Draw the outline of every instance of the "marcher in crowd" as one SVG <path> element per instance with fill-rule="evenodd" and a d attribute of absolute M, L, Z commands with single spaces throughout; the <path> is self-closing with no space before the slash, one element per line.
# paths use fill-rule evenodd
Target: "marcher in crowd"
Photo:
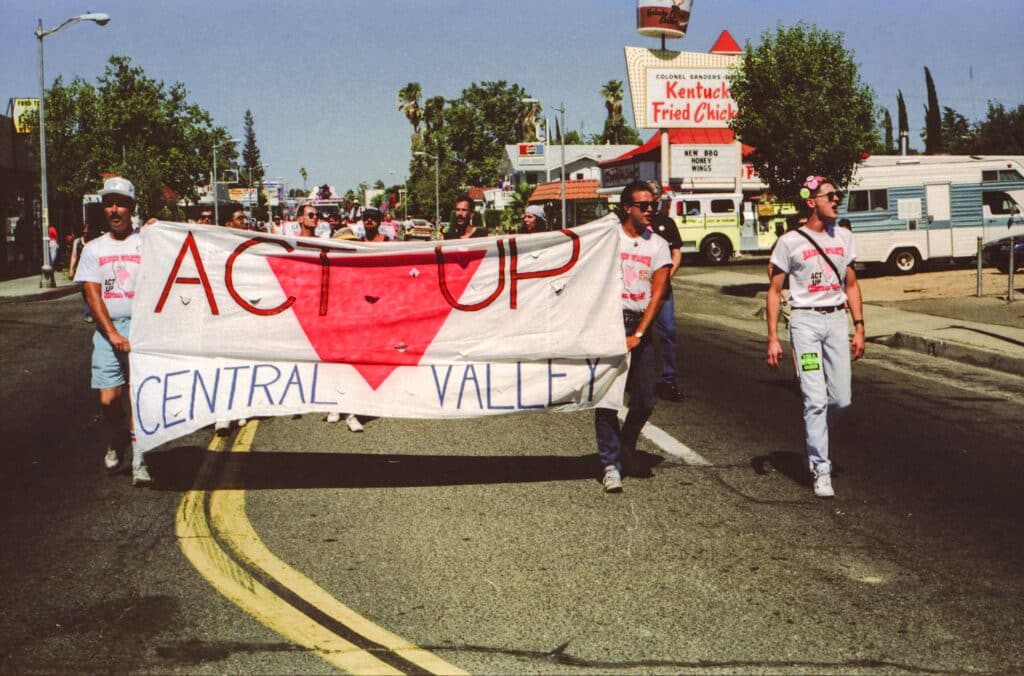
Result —
<path fill-rule="evenodd" d="M 223 225 L 230 229 L 247 230 L 248 222 L 248 218 L 242 208 L 239 207 L 230 211 Z M 220 436 L 226 436 L 230 433 L 231 425 L 231 421 L 226 419 L 220 419 L 215 421 L 214 429 L 216 434 Z M 239 427 L 244 427 L 247 423 L 247 418 L 241 418 L 236 421 Z"/>
<path fill-rule="evenodd" d="M 300 229 L 299 236 L 304 237 L 317 237 L 316 231 L 319 219 L 318 214 L 314 206 L 307 204 L 302 204 L 298 210 L 298 222 Z"/>
<path fill-rule="evenodd" d="M 487 235 L 486 230 L 473 226 L 473 218 L 475 210 L 475 203 L 467 193 L 457 197 L 454 206 L 454 217 L 451 226 L 444 236 L 445 240 L 485 237 Z"/>
<path fill-rule="evenodd" d="M 133 431 L 132 416 L 124 410 L 128 400 L 128 357 L 131 347 L 128 339 L 136 281 L 141 265 L 141 238 L 132 231 L 132 213 L 136 204 L 135 187 L 126 178 L 114 177 L 106 180 L 100 194 L 109 229 L 108 233 L 89 242 L 84 247 L 76 277 L 83 285 L 83 293 L 97 324 L 93 339 L 92 372 L 92 388 L 98 390 L 107 430 L 107 451 L 103 463 L 108 471 L 116 471 L 123 461 L 121 455 L 129 445 L 133 448 L 132 471 L 133 486 L 149 485 L 152 481 L 142 454 L 129 442 Z"/>
<path fill-rule="evenodd" d="M 366 237 L 361 241 L 372 242 L 384 242 L 389 241 L 380 230 L 383 215 L 380 210 L 373 208 L 365 208 L 362 213 L 362 221 Z M 363 432 L 365 420 L 353 413 L 346 414 L 340 411 L 333 411 L 328 413 L 325 419 L 328 423 L 339 423 L 344 415 L 346 425 L 351 432 Z"/>
<path fill-rule="evenodd" d="M 668 282 L 672 261 L 668 244 L 649 229 L 651 215 L 655 206 L 654 197 L 648 184 L 640 181 L 628 184 L 621 193 L 622 222 L 620 230 L 620 259 L 621 291 L 626 347 L 630 354 L 630 363 L 626 386 L 628 412 L 620 431 L 616 409 L 595 408 L 595 431 L 598 454 L 604 471 L 603 486 L 606 493 L 622 492 L 623 460 L 628 465 L 632 463 L 640 432 L 653 411 L 656 401 L 655 385 L 658 377 L 654 346 L 647 332 L 654 322 Z"/>
<path fill-rule="evenodd" d="M 60 246 L 57 228 L 51 224 L 48 229 L 48 243 L 51 265 L 54 270 L 58 269 L 60 256 Z"/>
<path fill-rule="evenodd" d="M 214 215 L 212 209 L 204 208 L 200 210 L 196 223 L 204 225 L 213 225 Z"/>
<path fill-rule="evenodd" d="M 530 234 L 548 231 L 548 226 L 545 212 L 543 207 L 539 205 L 527 205 L 523 218 L 522 224 L 519 230 L 519 234 Z"/>
<path fill-rule="evenodd" d="M 808 462 L 814 481 L 814 494 L 823 498 L 835 496 L 831 480 L 832 465 L 829 444 L 829 423 L 851 405 L 851 361 L 864 355 L 865 343 L 862 298 L 853 265 L 856 255 L 852 232 L 836 226 L 837 208 L 843 198 L 832 182 L 821 176 L 807 177 L 800 191 L 804 211 L 808 212 L 806 224 L 780 237 L 771 256 L 772 273 L 766 302 L 767 330 L 767 364 L 776 369 L 784 356 L 777 333 L 783 283 L 789 278 L 791 313 L 789 322 L 790 340 L 804 402 L 803 406 Z M 855 332 L 850 340 L 847 308 L 852 318 Z"/>
<path fill-rule="evenodd" d="M 653 232 L 663 238 L 669 246 L 672 264 L 664 298 L 656 319 L 656 326 L 661 348 L 661 358 L 660 377 L 657 387 L 658 396 L 662 399 L 670 401 L 680 401 L 684 398 L 677 385 L 677 330 L 673 287 L 671 281 L 680 266 L 682 241 L 676 224 L 669 214 L 671 199 L 666 195 L 662 195 L 661 186 L 651 181 L 652 194 L 657 198 L 661 198 L 656 212 L 651 219 L 651 228 Z"/>
<path fill-rule="evenodd" d="M 81 261 L 81 257 L 85 244 L 95 238 L 87 222 L 82 226 L 79 237 L 75 238 L 72 243 L 69 264 L 69 278 L 77 283 L 81 291 L 83 283 L 76 278 L 78 267 Z M 83 295 L 84 313 L 83 321 L 90 323 L 94 322 L 89 306 Z"/>

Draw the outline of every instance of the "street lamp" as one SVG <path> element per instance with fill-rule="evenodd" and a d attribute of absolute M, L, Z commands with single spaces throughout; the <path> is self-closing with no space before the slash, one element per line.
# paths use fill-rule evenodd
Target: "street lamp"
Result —
<path fill-rule="evenodd" d="M 217 186 L 217 151 L 218 147 L 239 142 L 238 138 L 232 138 L 213 144 L 213 162 L 211 176 L 211 187 L 213 195 L 215 216 L 214 217 L 215 220 L 214 225 L 220 225 L 219 216 L 219 196 Z"/>
<path fill-rule="evenodd" d="M 560 137 L 561 149 L 561 175 L 560 184 L 561 206 L 561 224 L 562 228 L 567 228 L 566 217 L 566 194 L 565 171 L 565 145 L 564 140 L 566 132 L 564 101 L 559 107 L 553 107 L 553 110 L 558 111 L 561 116 L 561 133 Z M 522 98 L 521 103 L 540 103 L 540 100 L 535 98 Z M 546 140 L 548 146 L 550 143 L 550 130 L 546 128 L 547 139 Z M 547 146 L 545 149 L 545 162 L 547 168 Z"/>
<path fill-rule="evenodd" d="M 49 239 L 48 235 L 49 225 L 45 125 L 45 103 L 43 38 L 57 32 L 66 26 L 83 21 L 91 21 L 103 26 L 110 21 L 109 15 L 102 13 L 86 13 L 66 20 L 57 26 L 45 31 L 40 17 L 35 34 L 38 40 L 39 86 L 40 96 L 38 112 L 40 153 L 41 224 L 42 235 L 43 263 L 41 271 L 40 286 L 52 288 L 56 286 L 49 249 Z"/>
<path fill-rule="evenodd" d="M 414 155 L 424 156 L 433 159 L 435 162 L 435 228 L 440 228 L 439 207 L 439 156 L 422 151 L 414 151 Z"/>

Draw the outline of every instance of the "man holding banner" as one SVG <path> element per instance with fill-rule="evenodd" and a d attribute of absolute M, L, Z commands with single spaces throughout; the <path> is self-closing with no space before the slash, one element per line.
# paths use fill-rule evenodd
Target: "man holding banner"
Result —
<path fill-rule="evenodd" d="M 668 281 L 672 260 L 668 244 L 648 228 L 656 202 L 650 186 L 643 182 L 632 182 L 621 192 L 620 207 L 623 211 L 619 240 L 622 308 L 626 337 L 626 346 L 630 353 L 630 362 L 626 385 L 628 412 L 620 431 L 616 409 L 595 408 L 595 431 L 599 458 L 604 469 L 603 484 L 605 492 L 614 493 L 622 491 L 621 477 L 624 459 L 628 463 L 632 458 L 640 432 L 653 411 L 656 401 L 656 382 L 658 375 L 654 347 L 647 331 L 656 318 Z"/>
<path fill-rule="evenodd" d="M 131 416 L 126 415 L 124 407 L 128 399 L 128 356 L 131 346 L 128 338 L 137 279 L 141 264 L 141 238 L 132 229 L 132 215 L 136 202 L 134 185 L 126 179 L 116 176 L 106 180 L 100 194 L 109 229 L 108 233 L 87 243 L 75 278 L 83 284 L 83 294 L 96 322 L 96 331 L 93 338 L 92 373 L 92 388 L 98 390 L 107 431 L 108 448 L 104 461 L 107 471 L 114 472 L 120 467 L 127 440 L 133 428 Z M 152 481 L 141 452 L 133 452 L 133 486 L 148 485 Z"/>

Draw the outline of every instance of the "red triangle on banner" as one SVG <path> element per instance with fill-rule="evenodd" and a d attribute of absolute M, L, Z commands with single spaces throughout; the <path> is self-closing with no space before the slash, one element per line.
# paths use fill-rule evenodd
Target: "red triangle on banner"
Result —
<path fill-rule="evenodd" d="M 453 309 L 440 291 L 438 265 L 434 251 L 387 256 L 369 255 L 349 255 L 329 258 L 326 270 L 318 257 L 268 257 L 268 262 L 285 294 L 296 298 L 291 308 L 321 361 L 351 364 L 375 391 L 398 366 L 417 365 Z M 484 259 L 486 250 L 444 252 L 445 285 L 453 298 L 459 299 Z M 328 281 L 322 295 L 322 280 Z"/>

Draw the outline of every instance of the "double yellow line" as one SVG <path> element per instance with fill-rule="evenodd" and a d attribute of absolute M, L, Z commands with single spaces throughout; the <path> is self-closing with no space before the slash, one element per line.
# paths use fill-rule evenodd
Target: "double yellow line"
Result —
<path fill-rule="evenodd" d="M 262 542 L 245 515 L 245 490 L 201 490 L 201 486 L 216 486 L 226 454 L 218 455 L 227 448 L 226 438 L 214 436 L 193 488 L 184 495 L 176 514 L 176 532 L 182 552 L 216 590 L 269 628 L 295 643 L 311 650 L 339 669 L 354 674 L 401 674 L 405 673 L 458 674 L 466 673 L 431 653 L 410 643 L 375 624 L 338 601 L 312 581 L 280 560 Z M 259 421 L 251 421 L 237 433 L 229 453 L 249 453 Z"/>

